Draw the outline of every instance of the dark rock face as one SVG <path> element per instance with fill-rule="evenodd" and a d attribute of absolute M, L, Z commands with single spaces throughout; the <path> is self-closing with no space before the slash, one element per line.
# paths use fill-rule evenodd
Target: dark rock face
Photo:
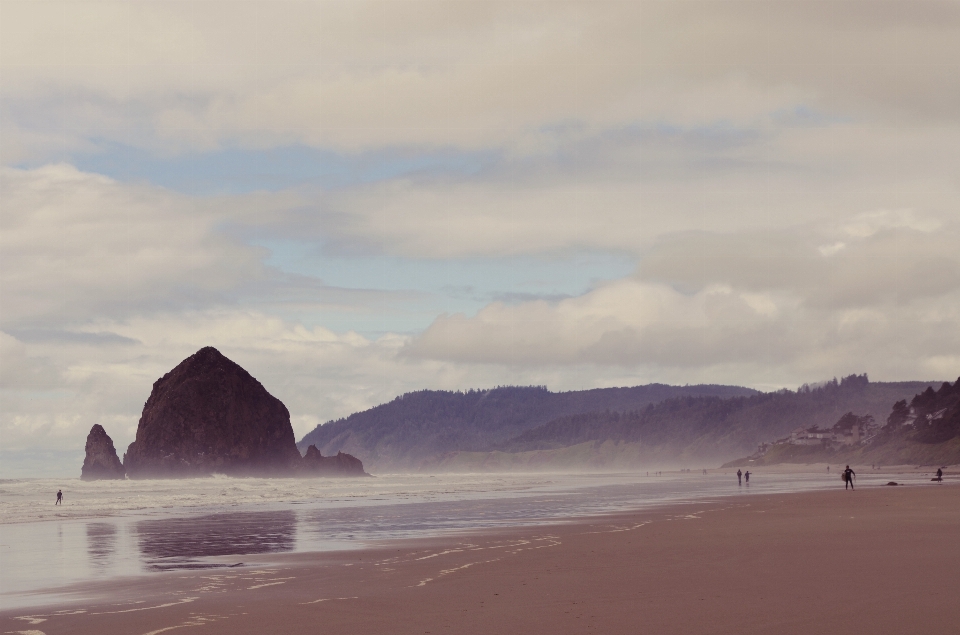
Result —
<path fill-rule="evenodd" d="M 323 457 L 315 445 L 310 445 L 303 459 L 302 466 L 304 476 L 366 476 L 361 461 L 352 455 L 340 452 L 335 456 Z"/>
<path fill-rule="evenodd" d="M 214 473 L 256 476 L 286 476 L 294 474 L 302 460 L 296 446 L 288 409 L 245 370 L 212 347 L 206 347 L 185 360 L 155 383 L 140 420 L 135 441 L 128 447 L 123 463 L 129 478 L 204 476 Z"/>
<path fill-rule="evenodd" d="M 81 480 L 98 480 L 125 479 L 125 470 L 119 459 L 112 440 L 101 425 L 97 424 L 91 428 L 86 441 L 85 450 L 85 457 L 81 473 Z"/>

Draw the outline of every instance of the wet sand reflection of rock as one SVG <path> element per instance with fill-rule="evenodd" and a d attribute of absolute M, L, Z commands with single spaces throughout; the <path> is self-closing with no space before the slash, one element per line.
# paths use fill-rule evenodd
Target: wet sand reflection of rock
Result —
<path fill-rule="evenodd" d="M 227 566 L 221 563 L 202 562 L 205 557 L 224 556 L 292 551 L 295 545 L 297 517 L 294 511 L 213 514 L 206 516 L 143 521 L 136 524 L 135 530 L 141 555 L 150 568 L 159 570 L 172 569 L 193 569 Z"/>
<path fill-rule="evenodd" d="M 92 522 L 86 525 L 87 549 L 91 564 L 99 568 L 106 567 L 116 550 L 117 544 L 117 527 L 111 523 Z"/>

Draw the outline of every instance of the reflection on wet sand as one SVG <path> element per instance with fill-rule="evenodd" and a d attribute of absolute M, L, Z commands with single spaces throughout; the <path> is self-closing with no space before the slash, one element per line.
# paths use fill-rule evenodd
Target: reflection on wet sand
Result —
<path fill-rule="evenodd" d="M 200 559 L 209 557 L 293 551 L 295 544 L 297 518 L 293 511 L 231 513 L 194 517 L 143 521 L 136 524 L 135 529 L 141 555 L 149 568 L 158 570 L 207 568 L 227 565 L 204 562 Z"/>
<path fill-rule="evenodd" d="M 117 545 L 117 527 L 111 523 L 93 522 L 86 524 L 87 550 L 90 561 L 95 567 L 102 568 L 108 564 L 111 556 L 115 553 Z"/>

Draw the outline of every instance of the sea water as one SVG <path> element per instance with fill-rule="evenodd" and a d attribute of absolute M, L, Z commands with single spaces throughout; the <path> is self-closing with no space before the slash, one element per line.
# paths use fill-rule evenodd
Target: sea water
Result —
<path fill-rule="evenodd" d="M 661 476 L 641 474 L 497 474 L 383 475 L 372 478 L 328 479 L 271 479 L 216 477 L 202 479 L 97 481 L 30 479 L 0 481 L 0 607 L 5 608 L 47 602 L 70 584 L 74 592 L 82 591 L 82 582 L 171 570 L 231 566 L 252 554 L 353 549 L 384 540 L 420 538 L 493 527 L 531 525 L 667 504 L 837 487 L 840 482 L 836 474 L 756 474 L 749 485 L 738 486 L 734 474 L 674 472 Z M 859 481 L 865 487 L 888 479 L 877 473 Z M 64 504 L 54 506 L 56 489 L 64 490 Z"/>

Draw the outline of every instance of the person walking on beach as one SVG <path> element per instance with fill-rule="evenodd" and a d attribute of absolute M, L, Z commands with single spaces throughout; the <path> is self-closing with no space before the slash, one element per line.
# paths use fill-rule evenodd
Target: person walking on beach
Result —
<path fill-rule="evenodd" d="M 943 475 L 942 468 L 938 468 L 936 475 L 936 478 L 937 482 L 942 482 L 942 477 Z"/>
<path fill-rule="evenodd" d="M 56 497 L 56 501 L 55 505 L 61 505 L 63 496 L 62 492 L 63 491 L 58 489 L 58 491 Z"/>
<path fill-rule="evenodd" d="M 749 484 L 750 472 L 748 471 L 746 471 L 745 476 L 744 474 L 746 484 Z"/>
<path fill-rule="evenodd" d="M 845 484 L 845 489 L 847 489 L 847 485 L 852 490 L 854 489 L 854 485 L 853 480 L 855 476 L 855 472 L 847 465 L 843 473 L 843 476 Z"/>
<path fill-rule="evenodd" d="M 742 485 L 742 480 L 741 482 L 742 474 L 741 472 L 738 468 L 737 474 L 736 472 L 738 479 L 738 485 Z"/>

